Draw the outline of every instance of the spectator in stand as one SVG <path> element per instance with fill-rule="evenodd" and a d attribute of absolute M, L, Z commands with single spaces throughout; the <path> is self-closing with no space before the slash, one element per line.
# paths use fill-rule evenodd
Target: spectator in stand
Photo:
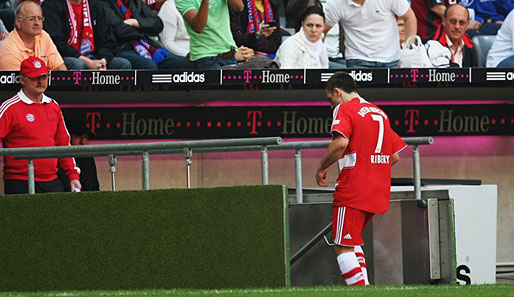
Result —
<path fill-rule="evenodd" d="M 132 66 L 128 60 L 116 55 L 118 46 L 107 21 L 103 6 L 98 0 L 45 0 L 41 5 L 44 17 L 44 26 L 52 38 L 68 69 L 78 70 L 87 69 L 95 70 L 116 69 L 131 69 Z"/>
<path fill-rule="evenodd" d="M 190 42 L 190 38 L 187 32 L 182 15 L 178 11 L 175 5 L 175 0 L 166 0 L 160 9 L 158 15 L 163 22 L 164 27 L 162 31 L 159 35 L 159 39 L 166 49 L 173 54 L 184 57 L 186 57 L 189 52 Z"/>
<path fill-rule="evenodd" d="M 302 17 L 302 29 L 290 38 L 286 39 L 277 52 L 275 60 L 279 62 L 282 68 L 288 68 L 292 69 L 299 68 L 328 68 L 328 56 L 327 51 L 322 39 L 323 31 L 325 27 L 325 16 L 322 8 L 316 6 L 312 6 L 307 9 Z"/>
<path fill-rule="evenodd" d="M 13 6 L 10 0 L 0 0 L 0 23 L 2 23 L 5 28 L 7 32 L 11 32 L 14 28 L 15 19 L 15 15 Z"/>
<path fill-rule="evenodd" d="M 497 35 L 491 48 L 488 53 L 486 64 L 486 67 L 492 67 L 509 68 L 514 67 L 514 10 L 512 10 L 507 16 Z"/>
<path fill-rule="evenodd" d="M 294 28 L 298 17 L 298 15 L 292 13 L 288 10 L 289 2 L 291 1 L 287 0 L 283 0 L 283 4 L 285 8 L 285 17 L 286 21 L 285 26 L 287 28 Z"/>
<path fill-rule="evenodd" d="M 504 20 L 510 12 L 514 9 L 514 0 L 498 0 L 500 1 L 496 1 L 496 8 L 498 12 L 499 13 L 504 16 Z"/>
<path fill-rule="evenodd" d="M 4 25 L 2 20 L 0 18 L 0 45 L 6 37 L 7 38 L 8 34 L 9 36 L 9 33 Z"/>
<path fill-rule="evenodd" d="M 244 0 L 244 8 L 241 12 L 230 8 L 230 21 L 232 34 L 237 46 L 244 46 L 253 49 L 254 53 L 273 59 L 281 43 L 282 39 L 280 28 L 280 24 L 278 16 L 278 8 L 268 0 Z"/>
<path fill-rule="evenodd" d="M 442 23 L 438 28 L 435 34 L 427 40 L 436 40 L 449 49 L 451 53 L 451 67 L 473 67 L 477 64 L 475 55 L 473 49 L 473 42 L 466 32 L 469 24 L 469 14 L 467 8 L 461 4 L 452 4 L 446 8 L 443 18 Z"/>
<path fill-rule="evenodd" d="M 20 80 L 22 88 L 19 92 L 1 105 L 0 122 L 0 136 L 4 148 L 34 147 L 47 146 L 69 146 L 70 139 L 65 126 L 60 107 L 55 101 L 44 94 L 48 86 L 48 78 L 49 74 L 44 61 L 36 57 L 30 57 L 22 61 L 20 68 Z M 68 178 L 71 191 L 81 190 L 81 185 L 79 179 L 79 170 L 76 166 L 73 158 L 34 159 L 35 189 L 36 193 L 45 192 L 63 192 L 63 187 L 57 176 L 57 163 L 63 168 Z M 4 176 L 5 194 L 28 193 L 28 160 L 16 159 L 12 156 L 4 156 Z"/>
<path fill-rule="evenodd" d="M 97 171 L 95 161 L 93 157 L 77 157 L 75 160 L 77 165 L 80 169 L 80 182 L 82 186 L 81 191 L 100 191 L 97 175 Z M 70 135 L 70 145 L 86 145 L 88 142 L 88 138 L 89 132 L 85 123 L 81 120 L 75 118 L 65 119 L 67 129 Z M 65 191 L 71 191 L 64 171 L 59 165 L 58 176 L 63 185 Z"/>
<path fill-rule="evenodd" d="M 155 13 L 158 14 L 163 4 L 168 0 L 141 0 L 144 1 L 147 6 Z"/>
<path fill-rule="evenodd" d="M 315 6 L 323 8 L 322 4 L 320 0 L 289 0 L 286 7 L 286 11 L 289 19 L 294 20 L 292 23 L 287 25 L 289 27 L 294 27 L 296 33 L 300 30 L 302 26 L 301 21 L 302 23 L 302 17 L 305 11 L 310 7 Z"/>
<path fill-rule="evenodd" d="M 43 60 L 50 70 L 67 70 L 64 62 L 49 34 L 43 30 L 43 19 L 41 6 L 33 1 L 24 1 L 17 6 L 16 11 L 16 23 L 15 28 L 3 42 L 0 46 L 0 70 L 19 70 L 22 61 L 31 56 L 37 57 Z"/>
<path fill-rule="evenodd" d="M 327 50 L 329 61 L 329 68 L 334 69 L 341 69 L 346 68 L 346 62 L 343 55 L 344 49 L 344 32 L 340 28 L 339 24 L 336 24 L 325 34 L 324 41 Z M 320 0 L 321 4 L 324 5 L 328 0 Z"/>
<path fill-rule="evenodd" d="M 237 62 L 249 60 L 254 54 L 253 50 L 244 46 L 238 48 L 232 36 L 230 28 L 230 19 L 228 5 L 237 11 L 244 10 L 244 5 L 242 0 L 175 0 L 176 6 L 178 10 L 183 16 L 186 21 L 186 28 L 191 39 L 189 61 L 189 67 L 193 69 L 218 69 L 226 65 L 232 65 L 237 64 Z"/>
<path fill-rule="evenodd" d="M 411 7 L 416 17 L 417 23 L 417 33 L 421 38 L 423 40 L 433 35 L 441 23 L 446 7 L 450 5 L 450 1 L 456 3 L 458 0 L 411 0 Z"/>
<path fill-rule="evenodd" d="M 162 32 L 164 26 L 162 20 L 149 8 L 140 0 L 103 0 L 107 5 L 106 9 L 108 17 L 114 29 L 114 33 L 117 41 L 122 46 L 119 55 L 129 60 L 135 69 L 184 69 L 184 57 L 172 54 L 153 38 Z"/>
<path fill-rule="evenodd" d="M 496 35 L 504 20 L 509 11 L 512 9 L 511 5 L 512 1 L 498 0 L 474 0 L 472 1 L 467 0 L 459 2 L 467 7 L 470 14 L 470 25 L 467 33 L 471 38 L 477 35 Z"/>
<path fill-rule="evenodd" d="M 395 17 L 397 16 L 401 18 L 405 21 L 405 30 L 407 37 L 416 34 L 416 18 L 407 0 L 378 0 L 374 1 L 364 0 L 328 0 L 325 6 L 326 18 L 325 34 L 336 24 L 340 22 L 344 31 L 344 39 L 346 64 L 348 68 L 372 68 L 381 67 L 390 68 L 397 67 L 400 53 L 399 33 Z"/>

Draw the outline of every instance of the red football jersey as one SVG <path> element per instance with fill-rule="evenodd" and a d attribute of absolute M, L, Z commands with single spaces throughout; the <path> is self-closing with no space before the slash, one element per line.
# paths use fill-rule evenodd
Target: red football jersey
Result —
<path fill-rule="evenodd" d="M 387 211 L 389 205 L 391 178 L 392 155 L 399 152 L 406 147 L 405 143 L 391 128 L 388 115 L 381 109 L 360 97 L 356 97 L 349 102 L 341 104 L 335 107 L 333 113 L 333 121 L 331 131 L 332 135 L 338 133 L 350 140 L 347 147 L 339 162 L 340 173 L 337 180 L 333 205 L 350 207 L 373 213 L 383 213 Z"/>

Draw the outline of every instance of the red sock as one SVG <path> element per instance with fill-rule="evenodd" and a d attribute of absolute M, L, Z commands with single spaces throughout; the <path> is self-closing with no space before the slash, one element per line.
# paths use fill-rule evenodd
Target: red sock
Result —
<path fill-rule="evenodd" d="M 343 277 L 347 285 L 351 286 L 360 285 L 365 286 L 365 277 L 363 273 L 360 265 L 355 254 L 351 252 L 346 253 L 340 254 L 337 258 L 338 263 Z"/>
<path fill-rule="evenodd" d="M 365 256 L 361 246 L 356 246 L 354 250 L 355 252 L 355 254 L 359 263 L 363 274 L 365 278 L 365 284 L 368 285 L 370 284 L 368 279 L 366 262 L 365 261 Z"/>

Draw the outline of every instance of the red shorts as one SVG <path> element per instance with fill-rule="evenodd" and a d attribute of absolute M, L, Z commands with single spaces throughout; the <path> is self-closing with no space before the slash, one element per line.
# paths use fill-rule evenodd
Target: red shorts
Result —
<path fill-rule="evenodd" d="M 374 215 L 375 214 L 348 207 L 333 207 L 332 226 L 332 232 L 333 236 L 332 239 L 334 244 L 342 246 L 359 246 L 365 244 L 362 238 L 362 234 L 365 228 Z"/>

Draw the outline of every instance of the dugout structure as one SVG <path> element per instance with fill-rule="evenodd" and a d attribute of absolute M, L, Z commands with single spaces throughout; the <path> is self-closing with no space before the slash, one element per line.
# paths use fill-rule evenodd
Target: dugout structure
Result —
<path fill-rule="evenodd" d="M 215 188 L 151 190 L 141 191 L 62 193 L 53 193 L 30 195 L 13 195 L 0 197 L 0 291 L 98 290 L 189 288 L 235 288 L 288 286 L 290 282 L 289 261 L 287 190 L 285 186 L 267 185 Z"/>

